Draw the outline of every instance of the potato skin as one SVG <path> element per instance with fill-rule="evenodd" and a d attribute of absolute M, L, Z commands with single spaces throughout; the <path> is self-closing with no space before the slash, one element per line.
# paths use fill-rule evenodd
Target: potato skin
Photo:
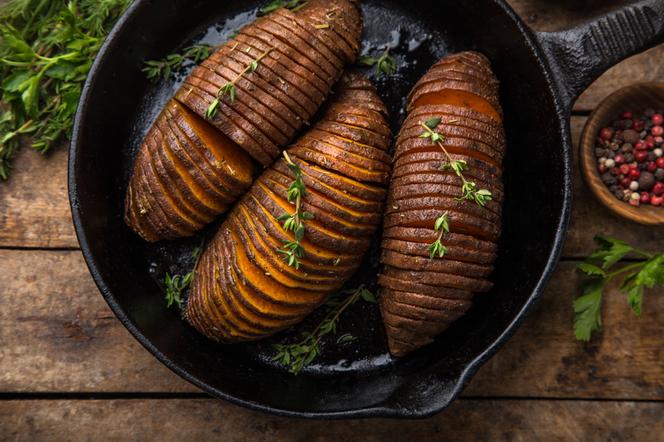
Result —
<path fill-rule="evenodd" d="M 397 140 L 385 216 L 381 258 L 384 269 L 379 278 L 380 294 L 379 301 L 388 340 L 388 347 L 393 356 L 402 357 L 430 343 L 453 322 L 463 316 L 471 306 L 474 293 L 489 291 L 493 285 L 489 279 L 497 253 L 497 241 L 500 235 L 503 197 L 502 164 L 505 153 L 505 139 L 498 93 L 498 82 L 486 57 L 476 52 L 463 52 L 448 56 L 437 63 L 420 79 L 408 97 L 408 115 Z M 492 192 L 493 200 L 482 207 L 471 201 L 459 199 L 463 182 L 454 172 L 440 166 L 449 161 L 447 155 L 439 145 L 421 136 L 425 130 L 423 123 L 435 118 L 442 120 L 434 130 L 442 136 L 441 144 L 453 160 L 463 160 L 468 165 L 463 177 Z M 444 213 L 448 213 L 450 232 L 443 234 L 441 241 L 447 250 L 443 258 L 430 258 L 429 246 L 440 236 L 434 229 L 435 220 Z"/>
<path fill-rule="evenodd" d="M 296 11 L 281 9 L 259 19 L 240 30 L 237 36 L 221 46 L 206 60 L 196 67 L 157 118 L 139 149 L 125 197 L 125 223 L 147 242 L 171 240 L 192 235 L 226 211 L 248 189 L 261 166 L 271 165 L 281 154 L 282 150 L 309 121 L 318 110 L 343 72 L 344 65 L 355 60 L 359 52 L 363 18 L 356 0 L 311 0 Z M 235 99 L 223 98 L 215 116 L 208 119 L 207 111 L 222 87 L 230 82 L 235 85 Z M 374 134 L 358 127 L 356 137 L 384 140 L 385 131 Z M 340 116 L 339 124 L 357 118 L 350 108 L 349 115 Z M 257 70 L 249 72 L 246 67 L 263 55 Z M 322 19 L 331 26 L 323 28 L 319 26 Z"/>
<path fill-rule="evenodd" d="M 381 223 L 391 158 L 386 153 L 389 128 L 386 118 L 387 111 L 369 81 L 357 74 L 347 74 L 336 87 L 338 92 L 319 122 L 288 149 L 289 156 L 301 169 L 307 193 L 302 200 L 302 209 L 313 213 L 314 219 L 305 221 L 305 235 L 302 243 L 305 253 L 299 269 L 288 266 L 279 250 L 285 242 L 293 240 L 293 233 L 284 231 L 278 218 L 285 213 L 292 214 L 295 206 L 287 201 L 287 189 L 296 177 L 283 158 L 263 173 L 232 211 L 204 252 L 195 272 L 192 290 L 185 307 L 185 319 L 200 332 L 213 340 L 228 343 L 257 340 L 271 335 L 300 321 L 342 285 L 358 268 L 374 234 Z M 379 180 L 367 175 L 365 180 L 358 176 L 352 164 L 374 165 L 385 175 Z M 329 161 L 318 161 L 315 154 L 319 151 L 311 146 L 321 146 Z M 307 150 L 314 153 L 313 160 L 298 153 Z M 355 151 L 355 163 L 349 163 L 348 151 Z M 458 282 L 469 284 L 473 280 L 460 278 Z M 360 139 L 365 142 L 374 141 L 376 145 L 359 143 Z M 369 131 L 376 136 L 367 137 L 365 131 Z"/>

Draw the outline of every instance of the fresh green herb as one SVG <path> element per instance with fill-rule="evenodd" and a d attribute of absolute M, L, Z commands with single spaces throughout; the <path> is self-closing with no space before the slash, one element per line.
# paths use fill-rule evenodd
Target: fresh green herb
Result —
<path fill-rule="evenodd" d="M 314 219 L 314 214 L 302 210 L 302 199 L 306 194 L 306 188 L 302 177 L 302 173 L 300 167 L 292 161 L 287 152 L 284 150 L 283 155 L 288 167 L 295 174 L 295 179 L 290 186 L 287 192 L 287 198 L 290 203 L 295 205 L 295 210 L 293 214 L 284 214 L 277 219 L 283 223 L 283 228 L 285 232 L 293 232 L 295 240 L 286 242 L 282 248 L 277 251 L 284 255 L 284 259 L 289 266 L 299 269 L 300 265 L 300 259 L 304 257 L 304 249 L 301 243 L 305 234 L 305 221 Z"/>
<path fill-rule="evenodd" d="M 219 89 L 214 100 L 209 105 L 206 111 L 206 118 L 211 119 L 215 117 L 219 109 L 224 98 L 227 98 L 230 103 L 234 103 L 236 96 L 236 84 L 245 74 L 255 72 L 258 68 L 261 61 L 271 52 L 273 48 L 270 48 L 248 64 L 233 80 L 226 83 Z M 249 52 L 252 48 L 247 48 Z"/>
<path fill-rule="evenodd" d="M 438 218 L 435 223 L 435 231 L 439 233 L 436 241 L 429 246 L 429 254 L 432 259 L 436 257 L 441 258 L 447 253 L 448 249 L 442 243 L 442 238 L 445 233 L 449 233 L 449 217 L 448 212 L 446 212 Z"/>
<path fill-rule="evenodd" d="M 375 67 L 376 74 L 394 75 L 397 71 L 397 64 L 394 58 L 390 55 L 388 47 L 380 57 L 362 56 L 359 62 L 361 66 Z"/>
<path fill-rule="evenodd" d="M 155 82 L 163 78 L 169 77 L 171 73 L 180 69 L 188 62 L 197 64 L 209 57 L 213 46 L 206 44 L 197 44 L 192 46 L 185 48 L 182 53 L 177 53 L 171 54 L 160 60 L 152 60 L 144 62 L 145 66 L 142 70 L 145 74 L 148 80 Z"/>
<path fill-rule="evenodd" d="M 486 189 L 480 189 L 475 182 L 469 181 L 465 178 L 463 172 L 467 170 L 467 163 L 463 160 L 454 160 L 443 145 L 445 137 L 435 130 L 442 121 L 442 118 L 433 118 L 421 123 L 424 130 L 419 138 L 427 138 L 438 145 L 446 155 L 448 161 L 441 166 L 441 170 L 451 170 L 462 180 L 462 195 L 460 199 L 472 201 L 481 207 L 485 206 L 487 202 L 492 200 L 492 195 L 490 191 Z"/>
<path fill-rule="evenodd" d="M 576 338 L 583 341 L 589 341 L 593 332 L 598 332 L 602 329 L 601 312 L 601 306 L 604 288 L 613 280 L 618 277 L 623 277 L 622 282 L 619 288 L 620 292 L 627 295 L 627 300 L 632 310 L 636 316 L 640 316 L 642 309 L 644 290 L 659 285 L 664 285 L 664 253 L 654 254 L 635 248 L 620 240 L 608 237 L 598 236 L 594 239 L 600 246 L 586 261 L 578 265 L 579 270 L 589 276 L 589 280 L 585 283 L 582 295 L 575 299 L 573 305 L 575 314 L 574 331 Z M 642 260 L 615 269 L 616 264 L 629 253 L 634 253 L 642 257 Z"/>
<path fill-rule="evenodd" d="M 190 287 L 193 281 L 194 273 L 203 251 L 203 241 L 201 245 L 193 249 L 191 255 L 195 260 L 194 269 L 183 276 L 179 275 L 172 276 L 168 273 L 166 273 L 164 281 L 166 289 L 165 300 L 166 298 L 167 308 L 169 308 L 173 305 L 177 305 L 179 309 L 182 305 L 184 292 Z"/>
<path fill-rule="evenodd" d="M 302 8 L 306 4 L 306 0 L 274 0 L 267 5 L 261 8 L 260 11 L 261 15 L 265 15 L 275 11 L 279 9 L 284 8 L 296 11 Z"/>
<path fill-rule="evenodd" d="M 327 312 L 322 320 L 313 332 L 303 332 L 301 341 L 291 344 L 274 344 L 273 346 L 276 351 L 273 360 L 277 361 L 288 368 L 291 373 L 297 374 L 314 360 L 321 352 L 321 340 L 330 333 L 336 334 L 339 320 L 343 313 L 351 306 L 362 300 L 369 303 L 375 303 L 376 299 L 372 292 L 362 286 L 356 289 L 342 292 L 342 295 L 348 295 L 343 299 L 335 297 L 326 303 Z M 354 341 L 355 337 L 347 333 L 340 336 L 337 340 L 337 344 L 342 344 Z"/>
<path fill-rule="evenodd" d="M 32 147 L 43 153 L 47 151 L 63 138 L 69 136 L 82 87 L 92 62 L 111 26 L 128 5 L 131 0 L 82 0 L 66 2 L 61 0 L 10 0 L 0 7 L 0 89 L 2 112 L 0 116 L 0 179 L 6 180 L 10 173 L 12 157 L 20 145 L 20 137 L 27 135 L 32 138 Z"/>
<path fill-rule="evenodd" d="M 178 309 L 182 306 L 183 298 L 183 294 L 190 286 L 193 280 L 193 271 L 183 276 L 179 275 L 172 276 L 167 272 L 165 278 L 166 293 L 165 297 L 167 305 L 166 305 L 168 309 L 173 305 L 177 305 Z"/>

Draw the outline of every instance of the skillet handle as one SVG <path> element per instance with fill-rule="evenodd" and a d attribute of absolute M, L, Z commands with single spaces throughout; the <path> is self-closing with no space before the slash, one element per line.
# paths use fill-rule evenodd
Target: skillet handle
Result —
<path fill-rule="evenodd" d="M 541 32 L 536 35 L 553 72 L 566 109 L 570 110 L 574 101 L 590 84 L 609 68 L 628 57 L 658 44 L 664 42 L 664 0 L 642 0 L 622 9 L 608 14 L 574 28 L 556 32 Z"/>

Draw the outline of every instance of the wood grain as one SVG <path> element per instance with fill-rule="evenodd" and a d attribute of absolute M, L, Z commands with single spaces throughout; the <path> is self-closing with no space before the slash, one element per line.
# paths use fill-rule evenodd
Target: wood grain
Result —
<path fill-rule="evenodd" d="M 173 441 L 190 441 L 223 440 L 228 442 L 257 440 L 284 441 L 429 441 L 433 440 L 504 441 L 554 441 L 657 440 L 664 432 L 664 403 L 503 400 L 459 400 L 445 412 L 427 420 L 395 420 L 309 421 L 275 417 L 252 412 L 213 400 L 196 400 L 22 401 L 0 402 L 0 428 L 6 428 L 0 439 L 15 441 L 37 441 L 57 439 L 69 440 L 142 441 L 146 440 Z"/>
<path fill-rule="evenodd" d="M 19 392 L 194 392 L 198 390 L 170 372 L 137 343 L 111 313 L 91 280 L 79 252 L 13 251 L 0 251 L 0 274 L 12 276 L 0 278 L 0 335 L 3 344 L 0 348 L 0 391 Z M 587 346 L 576 342 L 571 331 L 571 300 L 579 292 L 582 279 L 570 261 L 561 265 L 541 301 L 513 338 L 476 376 L 465 394 L 477 396 L 504 396 L 586 398 L 594 397 L 631 399 L 635 398 L 664 399 L 664 349 L 661 344 L 661 325 L 664 321 L 664 293 L 647 293 L 642 317 L 638 319 L 631 314 L 624 298 L 613 289 L 607 294 L 604 316 L 605 333 Z"/>
<path fill-rule="evenodd" d="M 72 223 L 67 194 L 67 150 L 63 147 L 56 147 L 51 154 L 44 156 L 33 149 L 24 146 L 17 155 L 13 163 L 14 168 L 7 183 L 0 182 L 0 247 L 74 248 L 78 246 Z"/>

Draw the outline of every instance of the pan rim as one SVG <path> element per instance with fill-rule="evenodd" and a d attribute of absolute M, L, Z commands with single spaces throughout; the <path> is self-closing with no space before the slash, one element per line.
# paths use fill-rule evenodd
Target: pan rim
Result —
<path fill-rule="evenodd" d="M 451 392 L 443 397 L 433 397 L 431 406 L 423 409 L 403 408 L 388 399 L 380 406 L 338 411 L 306 412 L 277 408 L 228 394 L 192 375 L 184 368 L 172 361 L 164 354 L 141 332 L 119 304 L 98 269 L 98 261 L 92 252 L 83 223 L 84 216 L 80 209 L 79 194 L 77 182 L 81 136 L 90 95 L 96 84 L 97 72 L 116 48 L 116 42 L 139 11 L 148 6 L 152 0 L 134 0 L 109 33 L 92 65 L 82 91 L 74 122 L 69 151 L 68 174 L 68 192 L 74 228 L 85 262 L 99 291 L 115 315 L 136 340 L 162 363 L 176 374 L 212 396 L 249 409 L 284 417 L 328 419 L 371 418 L 427 418 L 444 410 L 455 400 L 481 366 L 513 335 L 542 294 L 559 261 L 567 231 L 571 213 L 572 195 L 572 161 L 570 127 L 567 117 L 569 111 L 562 102 L 559 86 L 554 80 L 551 67 L 534 33 L 504 0 L 490 0 L 502 9 L 515 25 L 523 38 L 522 42 L 533 55 L 539 66 L 550 94 L 553 98 L 556 111 L 555 117 L 562 140 L 563 178 L 562 206 L 554 240 L 543 270 L 534 288 L 513 320 L 485 349 L 466 365 L 457 378 Z"/>

